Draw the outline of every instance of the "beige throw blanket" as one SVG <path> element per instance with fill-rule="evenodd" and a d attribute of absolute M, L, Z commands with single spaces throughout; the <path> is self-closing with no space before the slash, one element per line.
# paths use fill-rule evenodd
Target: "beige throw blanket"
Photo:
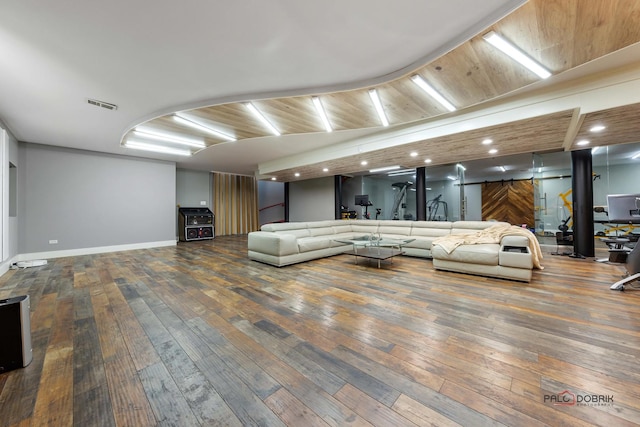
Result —
<path fill-rule="evenodd" d="M 534 268 L 543 269 L 541 265 L 542 253 L 539 243 L 533 233 L 526 229 L 516 226 L 510 225 L 498 224 L 476 232 L 465 234 L 452 234 L 434 239 L 432 244 L 440 246 L 449 254 L 459 246 L 465 244 L 477 244 L 490 243 L 499 244 L 504 236 L 511 235 L 525 236 L 529 242 L 529 247 L 532 254 Z"/>

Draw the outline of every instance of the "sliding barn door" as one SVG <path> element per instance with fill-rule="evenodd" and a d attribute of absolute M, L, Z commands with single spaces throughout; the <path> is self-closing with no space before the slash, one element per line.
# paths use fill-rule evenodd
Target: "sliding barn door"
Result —
<path fill-rule="evenodd" d="M 515 181 L 491 182 L 482 184 L 482 219 L 503 221 L 515 225 L 527 224 L 528 227 L 534 227 L 535 222 L 534 215 L 534 201 L 533 186 L 530 180 Z"/>
<path fill-rule="evenodd" d="M 220 173 L 213 173 L 213 194 L 215 222 L 215 231 L 216 235 L 222 235 L 245 234 L 258 229 L 258 218 L 257 181 L 254 177 Z"/>

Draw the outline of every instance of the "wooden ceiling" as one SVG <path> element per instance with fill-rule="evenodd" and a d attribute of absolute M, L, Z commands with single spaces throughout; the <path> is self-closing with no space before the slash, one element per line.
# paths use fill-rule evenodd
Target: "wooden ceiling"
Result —
<path fill-rule="evenodd" d="M 475 106 L 512 92 L 538 81 L 536 76 L 487 43 L 481 36 L 492 30 L 502 35 L 545 66 L 554 74 L 558 74 L 640 41 L 640 0 L 531 0 L 508 16 L 443 56 L 401 77 L 375 87 L 378 91 L 391 126 L 413 123 L 445 115 L 448 111 L 429 97 L 409 79 L 415 74 L 420 75 L 460 110 Z M 360 168 L 359 160 L 353 156 L 275 173 L 280 181 L 296 180 L 295 172 L 300 173 L 306 179 L 323 175 L 322 167 L 329 167 L 331 175 L 356 172 L 360 169 L 397 164 L 409 167 L 424 166 L 424 159 L 429 156 L 435 165 L 482 158 L 490 156 L 479 141 L 488 133 L 501 136 L 499 155 L 570 148 L 574 141 L 565 141 L 574 111 L 568 111 L 484 129 L 461 133 L 368 154 L 369 165 Z M 250 100 L 283 135 L 316 133 L 325 131 L 312 103 L 312 95 L 320 96 L 334 131 L 382 127 L 368 94 L 369 86 L 352 90 L 273 99 Z M 238 140 L 270 136 L 269 130 L 251 115 L 243 102 L 206 106 L 183 112 L 210 126 L 236 136 Z M 227 141 L 181 125 L 170 114 L 142 123 L 137 126 L 203 139 L 207 147 Z M 588 135 L 588 127 L 610 113 L 600 112 L 580 117 L 576 139 Z M 638 111 L 638 106 L 616 108 L 618 120 L 627 123 Z M 627 127 L 622 139 L 638 141 L 638 125 Z M 604 139 L 602 145 L 622 142 L 616 134 L 606 132 L 597 137 Z M 420 153 L 417 157 L 409 157 L 411 150 Z M 129 133 L 123 137 L 123 145 L 129 137 Z"/>

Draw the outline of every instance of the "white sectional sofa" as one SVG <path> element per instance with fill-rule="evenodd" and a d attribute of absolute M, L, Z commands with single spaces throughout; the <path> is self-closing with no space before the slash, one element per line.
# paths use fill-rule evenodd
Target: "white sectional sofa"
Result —
<path fill-rule="evenodd" d="M 373 234 L 386 238 L 402 238 L 415 240 L 402 247 L 406 255 L 433 259 L 433 266 L 438 269 L 525 281 L 530 281 L 533 267 L 539 263 L 532 251 L 540 248 L 530 248 L 534 239 L 529 239 L 522 233 L 527 231 L 513 226 L 495 243 L 468 244 L 468 240 L 457 244 L 454 250 L 446 246 L 432 245 L 435 239 L 456 235 L 464 236 L 496 226 L 510 228 L 509 224 L 489 221 L 459 221 L 455 222 L 431 221 L 359 220 L 328 220 L 322 221 L 265 224 L 260 231 L 252 232 L 248 234 L 248 255 L 250 259 L 273 265 L 278 267 L 342 253 L 353 248 L 350 244 L 339 243 L 338 240 L 354 238 Z"/>

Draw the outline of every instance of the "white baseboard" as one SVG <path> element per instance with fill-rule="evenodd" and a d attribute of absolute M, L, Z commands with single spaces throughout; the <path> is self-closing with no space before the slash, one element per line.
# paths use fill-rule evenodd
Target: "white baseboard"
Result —
<path fill-rule="evenodd" d="M 66 257 L 87 255 L 142 249 L 147 249 L 160 247 L 175 246 L 178 242 L 175 240 L 170 240 L 166 241 L 162 241 L 120 245 L 86 248 L 43 252 L 20 254 L 13 258 L 9 264 L 20 261 L 28 261 L 38 259 L 46 259 Z"/>

